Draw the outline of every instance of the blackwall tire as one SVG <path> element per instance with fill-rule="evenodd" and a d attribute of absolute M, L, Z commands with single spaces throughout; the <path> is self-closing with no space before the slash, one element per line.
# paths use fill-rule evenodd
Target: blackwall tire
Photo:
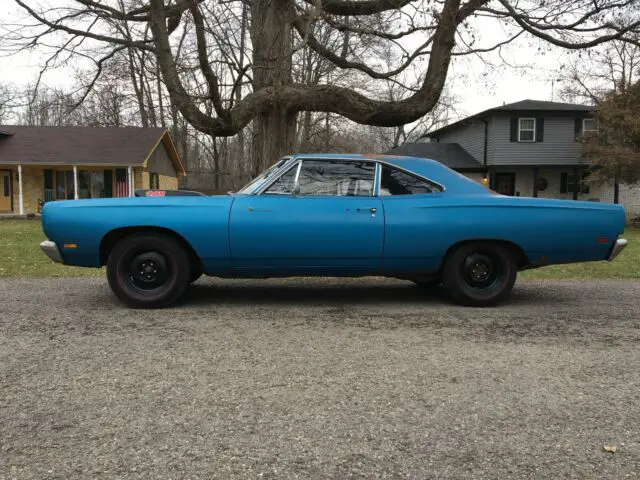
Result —
<path fill-rule="evenodd" d="M 126 305 L 132 308 L 156 309 L 171 306 L 184 292 L 189 282 L 191 271 L 188 255 L 180 245 L 170 236 L 159 234 L 135 234 L 125 238 L 117 243 L 109 256 L 107 264 L 107 276 L 110 287 L 117 298 Z"/>
<path fill-rule="evenodd" d="M 512 249 L 505 245 L 487 242 L 475 242 L 462 245 L 451 252 L 445 260 L 443 276 L 443 281 L 445 288 L 454 301 L 462 305 L 476 307 L 483 307 L 494 306 L 508 297 L 516 281 L 518 267 L 515 254 Z"/>
<path fill-rule="evenodd" d="M 193 283 L 195 282 L 203 276 L 203 272 L 200 272 L 202 271 L 196 269 L 192 269 L 190 274 L 189 283 Z"/>

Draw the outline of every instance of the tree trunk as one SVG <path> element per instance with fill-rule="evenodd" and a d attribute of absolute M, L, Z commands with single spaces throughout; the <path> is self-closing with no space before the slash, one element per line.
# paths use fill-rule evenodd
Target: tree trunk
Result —
<path fill-rule="evenodd" d="M 248 9 L 247 4 L 243 2 L 242 9 L 240 37 L 240 46 L 238 54 L 239 62 L 238 68 L 241 73 L 243 69 L 246 52 L 246 40 L 248 17 Z M 241 128 L 237 135 L 238 141 L 238 149 L 240 153 L 239 158 L 242 163 L 241 168 L 236 168 L 237 171 L 244 172 L 247 164 L 246 160 L 246 156 L 244 128 Z M 236 96 L 235 100 L 239 103 L 242 99 L 242 88 L 243 78 L 238 78 L 239 86 L 236 91 Z"/>
<path fill-rule="evenodd" d="M 288 0 L 254 0 L 251 4 L 252 17 L 251 32 L 253 48 L 253 86 L 255 91 L 268 87 L 281 87 L 292 83 L 292 35 L 291 26 L 293 17 L 292 2 Z M 282 156 L 291 153 L 295 143 L 296 123 L 296 114 L 288 111 L 285 104 L 276 94 L 269 112 L 259 113 L 253 120 L 252 170 L 255 175 L 274 163 Z"/>

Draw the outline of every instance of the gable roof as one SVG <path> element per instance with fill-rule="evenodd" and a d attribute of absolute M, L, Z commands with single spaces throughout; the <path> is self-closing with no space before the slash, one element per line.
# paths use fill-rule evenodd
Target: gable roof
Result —
<path fill-rule="evenodd" d="M 119 127 L 41 127 L 0 125 L 0 131 L 9 135 L 0 137 L 0 164 L 110 166 L 144 166 L 153 152 L 154 152 L 162 142 L 179 175 L 185 175 L 185 170 L 179 155 L 167 130 L 163 128 Z"/>
<path fill-rule="evenodd" d="M 463 172 L 484 172 L 483 165 L 479 162 L 460 145 L 456 143 L 418 142 L 416 143 L 406 143 L 391 149 L 385 154 L 396 155 L 404 155 L 431 159 L 435 160 L 452 169 Z"/>
<path fill-rule="evenodd" d="M 424 134 L 423 137 L 429 137 L 456 127 L 462 125 L 475 119 L 479 119 L 495 113 L 506 112 L 525 112 L 529 113 L 544 112 L 575 114 L 589 114 L 597 111 L 595 106 L 567 103 L 526 99 L 520 101 L 491 108 L 462 119 L 433 131 Z"/>

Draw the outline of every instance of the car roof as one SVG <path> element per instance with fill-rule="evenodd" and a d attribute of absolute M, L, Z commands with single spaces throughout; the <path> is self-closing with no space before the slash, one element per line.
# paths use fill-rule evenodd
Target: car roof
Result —
<path fill-rule="evenodd" d="M 421 157 L 401 155 L 377 154 L 348 154 L 338 153 L 334 154 L 322 153 L 291 154 L 288 158 L 292 160 L 301 159 L 337 160 L 354 161 L 358 161 L 369 160 L 382 162 L 397 166 L 421 175 L 425 175 L 426 173 L 433 174 L 434 170 L 449 169 L 441 163 L 436 160 Z"/>
<path fill-rule="evenodd" d="M 405 162 L 414 162 L 417 160 L 429 163 L 440 164 L 436 160 L 419 157 L 409 156 L 403 156 L 384 154 L 351 154 L 337 153 L 333 154 L 329 153 L 302 153 L 291 155 L 290 158 L 313 159 L 323 159 L 352 160 L 357 161 L 368 160 L 381 161 L 393 164 L 401 164 Z"/>

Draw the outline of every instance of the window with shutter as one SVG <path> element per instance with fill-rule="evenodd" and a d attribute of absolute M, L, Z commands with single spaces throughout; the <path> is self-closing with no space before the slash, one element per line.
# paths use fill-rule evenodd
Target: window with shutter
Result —
<path fill-rule="evenodd" d="M 518 141 L 521 142 L 535 142 L 536 136 L 536 118 L 519 118 Z"/>

